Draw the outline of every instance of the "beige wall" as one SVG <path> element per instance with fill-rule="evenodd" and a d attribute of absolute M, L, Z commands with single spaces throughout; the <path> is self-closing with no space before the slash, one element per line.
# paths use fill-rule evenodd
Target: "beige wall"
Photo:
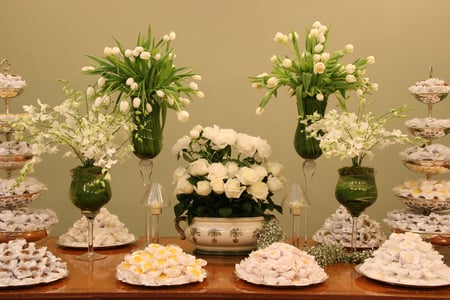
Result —
<path fill-rule="evenodd" d="M 351 0 L 342 1 L 328 0 L 316 1 L 282 0 L 275 1 L 249 0 L 208 1 L 204 0 L 184 1 L 180 0 L 162 1 L 136 0 L 122 1 L 0 0 L 1 18 L 1 35 L 0 58 L 7 58 L 12 63 L 13 71 L 22 75 L 28 82 L 28 88 L 21 96 L 13 100 L 12 112 L 19 112 L 22 104 L 31 104 L 38 98 L 54 105 L 62 100 L 61 85 L 56 81 L 61 78 L 69 79 L 76 88 L 83 89 L 95 79 L 81 74 L 80 68 L 88 63 L 85 54 L 101 55 L 104 47 L 113 45 L 112 35 L 129 47 L 133 47 L 138 32 L 145 32 L 150 23 L 158 37 L 171 30 L 177 33 L 175 45 L 178 66 L 191 65 L 204 76 L 201 85 L 207 98 L 194 102 L 189 108 L 192 117 L 187 124 L 179 124 L 173 113 L 169 113 L 165 134 L 165 148 L 155 160 L 154 181 L 162 183 L 172 201 L 171 173 L 179 165 L 170 150 L 175 141 L 197 124 L 208 125 L 216 124 L 266 138 L 273 146 L 273 159 L 283 163 L 289 182 L 301 181 L 301 160 L 295 152 L 292 143 L 296 114 L 293 100 L 283 93 L 267 107 L 264 115 L 256 116 L 254 112 L 264 92 L 251 89 L 248 77 L 271 69 L 269 59 L 272 54 L 284 52 L 272 40 L 275 33 L 296 30 L 301 36 L 316 19 L 331 26 L 330 50 L 336 50 L 348 43 L 354 44 L 356 57 L 375 55 L 377 63 L 369 68 L 369 76 L 381 86 L 374 98 L 373 111 L 377 112 L 406 103 L 413 109 L 408 116 L 426 117 L 426 107 L 415 100 L 406 89 L 416 81 L 427 77 L 427 69 L 432 64 L 436 76 L 450 82 L 449 37 L 448 13 L 450 2 L 445 0 L 375 0 L 371 1 Z M 34 176 L 47 184 L 49 189 L 33 206 L 55 209 L 60 219 L 59 223 L 54 229 L 53 234 L 63 233 L 81 214 L 68 200 L 69 170 L 78 163 L 55 155 L 45 157 Z M 145 214 L 139 203 L 143 189 L 137 169 L 137 159 L 133 158 L 113 169 L 113 198 L 107 207 L 129 226 L 130 230 L 139 235 L 143 235 Z M 410 178 L 419 178 L 404 167 L 398 159 L 398 153 L 406 146 L 394 146 L 378 152 L 374 160 L 365 164 L 375 166 L 380 193 L 378 201 L 367 212 L 373 218 L 381 222 L 387 211 L 404 207 L 391 193 L 392 187 Z M 333 196 L 338 167 L 349 163 L 320 157 L 316 176 L 313 181 L 310 231 L 311 235 L 338 206 Z M 175 235 L 172 221 L 174 215 L 172 208 L 164 210 L 161 220 L 161 235 Z M 435 117 L 450 118 L 450 98 L 435 106 Z M 290 233 L 290 218 L 287 213 L 281 217 L 283 227 Z M 450 146 L 450 140 L 447 136 L 439 142 Z M 391 125 L 404 129 L 402 120 Z M 276 199 L 281 202 L 282 194 Z"/>

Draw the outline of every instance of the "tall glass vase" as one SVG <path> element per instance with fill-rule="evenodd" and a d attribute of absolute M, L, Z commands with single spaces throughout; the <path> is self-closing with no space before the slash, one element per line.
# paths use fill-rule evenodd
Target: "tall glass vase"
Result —
<path fill-rule="evenodd" d="M 299 156 L 304 159 L 302 166 L 302 168 L 305 184 L 305 193 L 309 203 L 310 203 L 310 188 L 312 180 L 316 170 L 316 164 L 315 160 L 323 154 L 319 144 L 319 141 L 314 138 L 309 138 L 305 129 L 309 124 L 302 124 L 302 119 L 309 115 L 316 113 L 324 116 L 327 104 L 327 96 L 321 102 L 314 97 L 301 97 L 301 93 L 296 93 L 298 114 L 297 125 L 294 138 L 294 147 Z M 305 225 L 305 231 L 304 236 L 307 236 L 307 229 L 308 219 L 307 208 L 306 206 L 304 211 Z"/>
<path fill-rule="evenodd" d="M 159 214 L 155 215 L 153 210 L 147 204 L 149 196 L 152 192 L 151 178 L 153 170 L 153 159 L 161 152 L 163 145 L 163 123 L 161 112 L 161 107 L 158 105 L 153 105 L 151 113 L 143 113 L 137 109 L 134 113 L 134 121 L 136 128 L 132 134 L 132 141 L 134 149 L 134 154 L 140 159 L 138 164 L 140 173 L 144 187 L 144 195 L 142 203 L 147 209 L 145 233 L 147 244 L 154 242 L 158 242 L 159 232 Z"/>
<path fill-rule="evenodd" d="M 71 170 L 72 179 L 69 191 L 70 198 L 73 204 L 80 209 L 82 213 L 87 219 L 88 224 L 87 253 L 76 257 L 77 259 L 91 261 L 105 258 L 106 256 L 98 254 L 94 250 L 94 236 L 93 229 L 94 220 L 100 209 L 103 206 L 111 199 L 112 192 L 108 177 L 102 173 L 102 169 L 99 167 L 78 167 Z"/>
<path fill-rule="evenodd" d="M 339 203 L 343 205 L 348 211 L 352 217 L 352 235 L 351 246 L 355 251 L 356 247 L 357 221 L 358 218 L 364 210 L 375 203 L 378 193 L 375 178 L 374 169 L 365 167 L 345 167 L 338 170 L 339 176 L 335 191 L 335 196 Z"/>

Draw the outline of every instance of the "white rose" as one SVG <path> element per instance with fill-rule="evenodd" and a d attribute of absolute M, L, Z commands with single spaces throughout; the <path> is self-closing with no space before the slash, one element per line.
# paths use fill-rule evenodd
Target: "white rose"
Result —
<path fill-rule="evenodd" d="M 268 187 L 265 183 L 261 182 L 256 182 L 249 187 L 247 191 L 256 198 L 261 200 L 265 200 L 267 197 L 269 193 L 269 191 Z"/>
<path fill-rule="evenodd" d="M 235 144 L 237 151 L 243 154 L 247 157 L 250 157 L 254 155 L 256 151 L 256 149 L 255 145 L 253 141 L 253 137 L 248 135 L 244 133 L 238 133 L 237 135 L 236 144 Z"/>
<path fill-rule="evenodd" d="M 174 183 L 178 182 L 181 178 L 185 178 L 189 176 L 188 175 L 186 168 L 182 167 L 177 167 L 179 168 L 176 168 L 172 175 L 173 181 L 172 183 Z"/>
<path fill-rule="evenodd" d="M 256 165 L 252 165 L 251 167 L 256 173 L 258 177 L 258 181 L 262 181 L 268 174 L 266 168 L 260 165 L 254 164 Z"/>
<path fill-rule="evenodd" d="M 269 162 L 268 165 L 267 169 L 269 173 L 271 173 L 273 176 L 278 177 L 280 176 L 284 168 L 280 163 L 276 162 Z"/>
<path fill-rule="evenodd" d="M 284 189 L 286 184 L 286 181 L 284 177 L 279 177 L 269 176 L 268 180 L 267 181 L 267 185 L 270 191 L 273 193 L 280 191 Z"/>
<path fill-rule="evenodd" d="M 227 162 L 225 166 L 227 167 L 228 172 L 228 176 L 231 177 L 235 177 L 239 170 L 239 167 L 237 163 L 235 162 Z"/>
<path fill-rule="evenodd" d="M 172 147 L 172 153 L 177 155 L 181 153 L 182 150 L 187 149 L 188 149 L 190 141 L 190 140 L 189 136 L 186 136 L 186 135 L 177 140 L 177 141 Z"/>
<path fill-rule="evenodd" d="M 217 150 L 224 149 L 226 146 L 235 144 L 235 142 L 237 138 L 237 132 L 232 129 L 221 129 L 220 128 L 218 136 L 217 134 L 213 140 L 212 138 L 212 146 L 211 144 L 212 149 Z"/>
<path fill-rule="evenodd" d="M 175 189 L 175 194 L 191 194 L 194 190 L 194 186 L 188 181 L 186 177 L 185 178 L 181 178 L 177 183 Z"/>
<path fill-rule="evenodd" d="M 272 152 L 270 144 L 265 140 L 258 137 L 253 138 L 254 144 L 256 150 L 256 154 L 263 160 L 264 160 L 268 159 L 271 155 Z"/>
<path fill-rule="evenodd" d="M 322 62 L 318 62 L 314 65 L 314 70 L 312 71 L 316 74 L 323 74 L 325 70 L 326 67 L 324 63 Z"/>
<path fill-rule="evenodd" d="M 225 190 L 225 186 L 223 180 L 224 179 L 216 178 L 210 181 L 212 182 L 210 183 L 212 191 L 213 191 L 217 194 L 223 194 Z"/>
<path fill-rule="evenodd" d="M 228 168 L 221 163 L 211 163 L 208 168 L 208 173 L 207 177 L 209 180 L 213 180 L 217 178 L 222 180 L 228 177 Z"/>
<path fill-rule="evenodd" d="M 199 159 L 190 163 L 188 167 L 188 173 L 193 176 L 203 176 L 207 174 L 208 174 L 208 170 L 209 164 L 207 160 L 202 158 L 200 159 Z"/>
<path fill-rule="evenodd" d="M 211 186 L 209 181 L 204 180 L 202 181 L 198 181 L 195 186 L 194 189 L 197 194 L 201 196 L 206 196 L 210 194 L 211 192 Z"/>
<path fill-rule="evenodd" d="M 236 174 L 236 178 L 244 185 L 251 185 L 259 181 L 259 177 L 255 170 L 248 167 L 244 167 L 239 170 L 240 171 Z"/>
<path fill-rule="evenodd" d="M 233 199 L 239 198 L 244 191 L 245 189 L 245 187 L 241 186 L 239 180 L 238 180 L 234 178 L 229 178 L 231 179 L 228 179 L 224 186 L 225 194 L 227 198 Z"/>
<path fill-rule="evenodd" d="M 206 127 L 203 129 L 203 133 L 202 136 L 210 140 L 214 140 L 217 135 L 219 134 L 220 130 L 220 128 L 216 125 L 212 126 L 214 127 Z"/>

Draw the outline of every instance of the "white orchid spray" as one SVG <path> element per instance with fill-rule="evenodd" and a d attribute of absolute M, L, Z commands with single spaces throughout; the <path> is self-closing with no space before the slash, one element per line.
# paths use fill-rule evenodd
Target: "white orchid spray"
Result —
<path fill-rule="evenodd" d="M 96 95 L 94 89 L 88 88 L 85 94 L 70 88 L 64 80 L 63 91 L 68 98 L 61 103 L 53 107 L 38 100 L 38 105 L 24 105 L 25 114 L 13 122 L 12 126 L 20 133 L 16 138 L 29 141 L 32 146 L 34 157 L 22 170 L 22 178 L 34 170 L 33 165 L 41 160 L 40 155 L 44 153 L 57 153 L 62 145 L 68 148 L 64 153 L 63 157 L 70 157 L 78 159 L 83 167 L 100 167 L 105 173 L 109 171 L 113 165 L 126 158 L 132 151 L 130 140 L 130 133 L 134 127 L 130 117 L 116 109 L 109 98 Z"/>

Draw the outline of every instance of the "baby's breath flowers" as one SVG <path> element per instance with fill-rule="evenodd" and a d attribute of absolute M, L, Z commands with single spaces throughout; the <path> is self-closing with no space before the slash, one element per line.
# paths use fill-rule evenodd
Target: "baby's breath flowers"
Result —
<path fill-rule="evenodd" d="M 137 126 L 133 134 L 133 141 L 135 153 L 142 156 L 156 156 L 162 148 L 162 133 L 165 124 L 167 109 L 175 110 L 179 121 L 186 122 L 189 118 L 189 113 L 183 108 L 190 103 L 193 96 L 204 98 L 204 93 L 200 90 L 197 82 L 202 79 L 200 75 L 194 73 L 192 69 L 185 67 L 175 67 L 174 60 L 176 56 L 171 44 L 176 38 L 175 32 L 170 32 L 158 40 L 154 39 L 150 26 L 145 36 L 139 35 L 136 46 L 132 48 L 126 48 L 116 39 L 116 47 L 104 47 L 104 57 L 99 58 L 91 55 L 87 55 L 92 61 L 91 65 L 82 68 L 83 73 L 98 75 L 98 80 L 92 85 L 96 92 L 108 97 L 117 94 L 115 103 L 122 112 L 131 114 L 133 121 Z"/>

